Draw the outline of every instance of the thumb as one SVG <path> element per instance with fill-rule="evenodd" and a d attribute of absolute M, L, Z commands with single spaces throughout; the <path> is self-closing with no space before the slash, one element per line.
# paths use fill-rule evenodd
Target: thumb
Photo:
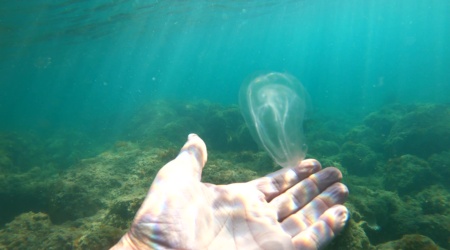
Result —
<path fill-rule="evenodd" d="M 158 173 L 158 177 L 167 180 L 173 181 L 188 180 L 193 178 L 199 181 L 201 177 L 202 170 L 207 160 L 207 151 L 206 146 L 204 142 L 198 135 L 194 134 L 189 134 L 187 141 L 181 149 L 177 157 L 173 160 L 165 165 Z"/>

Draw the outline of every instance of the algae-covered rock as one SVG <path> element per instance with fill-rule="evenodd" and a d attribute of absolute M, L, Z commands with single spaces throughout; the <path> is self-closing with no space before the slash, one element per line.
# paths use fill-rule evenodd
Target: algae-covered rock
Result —
<path fill-rule="evenodd" d="M 360 185 L 351 185 L 350 189 L 353 195 L 349 196 L 349 204 L 353 207 L 356 212 L 353 212 L 353 218 L 359 224 L 371 241 L 374 244 L 388 240 L 395 239 L 396 236 L 394 232 L 389 231 L 395 223 L 399 223 L 399 221 L 393 221 L 392 215 L 400 211 L 403 212 L 402 208 L 403 202 L 398 195 L 392 192 L 377 189 L 377 190 Z"/>
<path fill-rule="evenodd" d="M 17 173 L 24 172 L 34 167 L 38 164 L 42 162 L 43 154 L 42 145 L 42 141 L 38 137 L 31 133 L 0 133 L 0 174 Z"/>
<path fill-rule="evenodd" d="M 136 213 L 140 207 L 145 197 L 131 197 L 125 196 L 127 197 L 119 197 L 113 201 L 109 208 L 109 210 L 106 216 L 106 220 L 108 224 L 113 226 L 117 228 L 127 229 L 130 225 L 130 223 L 133 219 Z"/>
<path fill-rule="evenodd" d="M 26 248 L 27 244 L 35 242 L 37 243 L 41 241 L 41 237 L 43 238 L 50 232 L 52 224 L 48 215 L 43 213 L 39 213 L 27 212 L 29 213 L 24 213 L 18 216 L 12 221 L 6 224 L 5 229 L 0 231 L 0 244 L 3 246 L 11 249 L 14 248 L 20 249 L 21 248 Z"/>
<path fill-rule="evenodd" d="M 368 115 L 364 120 L 364 124 L 372 129 L 382 136 L 388 136 L 390 133 L 393 126 L 406 114 L 411 111 L 415 109 L 415 106 L 411 105 L 394 104 L 389 106 L 383 107 L 379 110 Z"/>
<path fill-rule="evenodd" d="M 442 151 L 448 150 L 450 143 L 450 107 L 447 105 L 417 105 L 415 109 L 409 112 L 396 121 L 391 130 L 387 139 L 386 144 L 387 153 L 394 156 L 396 155 L 411 154 L 421 157 L 427 157 L 433 154 L 439 153 Z"/>
<path fill-rule="evenodd" d="M 17 215 L 30 211 L 45 211 L 48 206 L 48 198 L 54 190 L 49 188 L 54 182 L 54 180 L 49 178 L 56 170 L 52 168 L 43 168 L 35 167 L 23 173 L 10 173 L 6 175 L 0 175 L 0 225 L 10 221 Z"/>
<path fill-rule="evenodd" d="M 202 137 L 210 150 L 223 151 L 255 150 L 257 149 L 256 144 L 252 138 L 238 107 L 234 106 L 223 110 L 219 110 L 210 116 L 206 117 L 203 125 L 205 131 Z"/>
<path fill-rule="evenodd" d="M 381 157 L 374 152 L 367 146 L 359 143 L 347 142 L 342 147 L 340 156 L 342 164 L 347 170 L 348 168 L 348 173 L 363 176 L 367 176 L 373 174 L 375 171 L 377 164 Z"/>
<path fill-rule="evenodd" d="M 437 214 L 450 214 L 450 191 L 444 187 L 440 185 L 434 185 L 425 189 L 420 192 L 414 197 L 421 205 L 422 210 L 424 214 L 430 215 Z"/>
<path fill-rule="evenodd" d="M 450 246 L 449 238 L 450 232 L 450 219 L 448 214 L 434 214 L 432 215 L 426 215 L 422 216 L 416 220 L 416 224 L 418 227 L 417 233 L 428 236 L 429 237 L 440 246 L 449 250 Z"/>
<path fill-rule="evenodd" d="M 182 143 L 186 135 L 181 136 L 180 133 L 187 129 L 192 133 L 198 126 L 198 122 L 199 118 L 192 115 L 197 113 L 192 110 L 197 109 L 191 105 L 185 105 L 177 104 L 166 101 L 158 100 L 159 101 L 154 101 L 140 108 L 126 125 L 126 129 L 123 136 L 125 140 L 130 140 L 143 146 L 172 146 L 178 143 Z M 181 120 L 185 117 L 189 117 L 191 120 Z M 176 124 L 178 120 L 181 124 Z M 170 140 L 166 137 L 171 136 Z"/>
<path fill-rule="evenodd" d="M 384 243 L 376 246 L 376 250 L 439 250 L 440 248 L 429 238 L 425 236 L 417 234 L 410 234 L 408 235 L 404 235 L 401 239 Z"/>
<path fill-rule="evenodd" d="M 98 249 L 106 249 L 115 244 L 124 232 L 116 228 L 100 223 L 94 223 L 82 225 L 71 224 L 65 225 L 54 225 L 47 214 L 30 212 L 19 215 L 11 222 L 5 225 L 5 229 L 0 230 L 0 249 L 15 249 L 19 250 L 24 249 L 60 249 L 64 250 Z"/>
<path fill-rule="evenodd" d="M 383 146 L 384 141 L 387 136 L 383 134 L 381 134 L 375 130 L 371 128 L 366 126 L 361 125 L 355 127 L 348 132 L 345 137 L 345 141 L 348 142 L 355 143 L 359 143 L 365 145 L 371 149 L 372 150 L 378 153 L 382 153 L 384 149 Z"/>
<path fill-rule="evenodd" d="M 5 225 L 5 229 L 0 230 L 0 249 L 51 249 L 47 246 L 51 245 L 51 248 L 66 249 L 72 249 L 72 242 L 78 235 L 78 231 L 73 231 L 69 234 L 64 233 L 62 229 L 57 230 L 52 224 L 48 215 L 43 213 L 37 213 L 30 212 L 19 215 L 11 222 Z M 50 235 L 55 236 L 59 237 L 51 237 Z"/>
<path fill-rule="evenodd" d="M 370 243 L 368 238 L 363 230 L 354 220 L 350 219 L 347 224 L 343 231 L 339 234 L 337 238 L 330 243 L 324 250 L 346 250 L 350 249 L 355 250 L 373 250 L 374 248 Z"/>
<path fill-rule="evenodd" d="M 373 189 L 363 186 L 353 184 L 348 186 L 352 193 L 347 204 L 350 208 L 352 212 L 352 218 L 358 223 L 372 243 L 375 245 L 401 238 L 405 234 L 417 233 L 429 237 L 435 242 L 441 246 L 447 248 L 449 247 L 448 238 L 450 234 L 450 218 L 447 216 L 448 212 L 447 208 L 449 195 L 447 191 L 437 186 L 432 186 L 417 194 L 404 197 L 400 196 L 396 193 L 382 190 L 378 188 Z M 372 183 L 367 183 L 371 186 L 376 186 Z"/>
<path fill-rule="evenodd" d="M 306 143 L 308 146 L 318 140 L 324 140 L 328 141 L 333 142 L 339 145 L 343 143 L 344 139 L 344 135 L 347 130 L 347 123 L 345 122 L 350 122 L 342 117 L 331 117 L 324 114 L 318 114 L 311 118 L 305 119 L 303 124 L 304 128 L 304 132 L 306 139 Z"/>
<path fill-rule="evenodd" d="M 79 250 L 102 249 L 107 249 L 109 248 L 119 241 L 119 240 L 124 233 L 125 232 L 114 227 L 100 223 L 93 223 L 89 226 L 86 226 L 80 230 L 83 233 L 72 242 L 73 249 Z"/>
<path fill-rule="evenodd" d="M 315 158 L 322 159 L 325 157 L 329 157 L 335 155 L 337 155 L 340 151 L 339 145 L 337 143 L 333 141 L 323 140 L 315 140 L 317 141 L 310 142 L 308 146 L 308 151 L 312 154 L 313 154 Z"/>
<path fill-rule="evenodd" d="M 58 224 L 68 220 L 73 220 L 94 215 L 100 208 L 104 207 L 103 202 L 94 195 L 83 182 L 59 181 L 50 187 L 52 191 L 48 190 L 49 195 L 46 210 L 50 214 L 53 221 Z"/>
<path fill-rule="evenodd" d="M 437 179 L 436 180 L 445 186 L 450 187 L 450 151 L 444 151 L 438 154 L 434 154 L 430 157 L 428 161 L 433 172 L 434 172 Z"/>
<path fill-rule="evenodd" d="M 364 124 L 376 132 L 377 136 L 373 138 L 383 138 L 383 153 L 388 157 L 397 157 L 406 154 L 410 154 L 425 158 L 437 153 L 447 150 L 450 143 L 450 106 L 442 104 L 426 104 L 404 105 L 396 104 L 382 108 L 378 111 L 372 113 L 365 118 Z"/>
<path fill-rule="evenodd" d="M 432 171 L 427 161 L 425 161 L 415 156 L 411 155 L 403 155 L 403 156 L 390 160 L 384 169 L 385 176 L 384 177 L 384 185 L 387 190 L 396 191 L 400 194 L 408 194 L 419 191 L 423 189 L 428 186 L 436 180 Z"/>
<path fill-rule="evenodd" d="M 91 145 L 85 143 L 92 139 L 76 132 L 62 131 L 44 140 L 6 136 L 0 141 L 0 213 L 7 223 L 0 232 L 0 249 L 106 249 L 113 245 L 128 228 L 158 170 L 176 156 L 190 132 L 197 132 L 205 141 L 208 148 L 208 161 L 203 171 L 202 181 L 223 184 L 235 182 L 245 182 L 262 176 L 279 168 L 265 152 L 258 150 L 236 106 L 225 107 L 207 102 L 187 103 L 173 103 L 158 101 L 145 106 L 128 124 L 128 129 L 121 139 L 108 149 L 92 157 Z M 368 116 L 365 121 L 352 129 L 341 120 L 324 125 L 319 120 L 306 122 L 309 152 L 320 160 L 323 166 L 336 165 L 344 172 L 344 183 L 349 186 L 350 192 L 348 206 L 353 216 L 346 228 L 327 249 L 374 249 L 372 245 L 399 239 L 406 234 L 416 233 L 428 237 L 441 246 L 449 248 L 448 238 L 450 234 L 448 182 L 450 151 L 434 146 L 421 157 L 413 154 L 398 157 L 398 153 L 410 152 L 426 140 L 411 141 L 419 133 L 412 117 L 431 121 L 430 116 L 439 115 L 441 111 L 434 105 L 392 105 Z M 80 137 L 74 142 L 75 148 L 71 154 L 70 142 L 72 137 Z M 421 126 L 429 132 L 438 121 L 432 126 L 425 122 Z M 43 154 L 41 145 L 47 145 L 50 152 Z M 413 144 L 410 148 L 403 146 L 404 141 Z M 29 211 L 41 211 L 46 213 L 30 213 L 20 214 Z M 62 163 L 67 158 L 68 165 Z"/>
<path fill-rule="evenodd" d="M 82 159 L 91 157 L 101 152 L 104 146 L 99 142 L 95 143 L 93 139 L 87 134 L 83 132 L 70 129 L 61 129 L 54 132 L 43 140 L 43 145 L 41 146 L 41 150 L 45 149 L 45 152 L 41 152 L 47 157 L 43 160 L 50 163 L 59 169 L 66 169 L 72 165 L 75 164 Z"/>
<path fill-rule="evenodd" d="M 160 101 L 155 101 L 141 108 L 129 122 L 125 137 L 136 142 L 141 145 L 154 146 L 178 146 L 184 143 L 189 133 L 196 133 L 201 136 L 208 146 L 209 150 L 229 151 L 250 150 L 257 150 L 256 145 L 251 137 L 249 132 L 246 128 L 244 120 L 237 106 L 225 107 L 205 101 L 191 103 Z"/>
<path fill-rule="evenodd" d="M 217 184 L 228 184 L 238 182 L 246 182 L 256 178 L 260 176 L 256 171 L 251 170 L 244 165 L 246 164 L 237 164 L 234 162 L 225 158 L 218 159 L 214 159 L 209 160 L 207 166 L 203 169 L 202 176 L 202 182 L 212 183 Z M 234 157 L 229 154 L 227 154 L 231 160 Z"/>

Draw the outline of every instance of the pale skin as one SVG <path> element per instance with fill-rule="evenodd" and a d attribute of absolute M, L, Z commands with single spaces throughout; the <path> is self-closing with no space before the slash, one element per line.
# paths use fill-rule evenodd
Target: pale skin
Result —
<path fill-rule="evenodd" d="M 305 160 L 290 168 L 285 168 L 261 178 L 245 183 L 237 183 L 226 185 L 217 185 L 201 182 L 201 175 L 207 159 L 206 145 L 201 138 L 194 134 L 190 134 L 187 141 L 176 158 L 161 168 L 154 180 L 147 195 L 132 224 L 130 229 L 112 249 L 281 249 L 321 249 L 335 237 L 343 228 L 348 218 L 348 209 L 343 205 L 348 195 L 348 188 L 340 182 L 342 175 L 338 169 L 329 167 L 322 170 L 320 163 L 315 160 Z"/>

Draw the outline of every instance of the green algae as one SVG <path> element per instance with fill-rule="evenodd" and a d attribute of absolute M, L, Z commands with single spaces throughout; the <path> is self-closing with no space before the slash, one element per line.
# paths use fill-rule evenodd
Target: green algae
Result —
<path fill-rule="evenodd" d="M 70 153 L 64 138 L 40 139 L 31 134 L 12 133 L 0 136 L 0 194 L 3 224 L 0 230 L 0 249 L 26 249 L 32 246 L 36 249 L 104 249 L 114 244 L 128 228 L 158 170 L 177 155 L 189 132 L 197 132 L 208 145 L 208 162 L 203 172 L 202 181 L 218 184 L 247 181 L 262 176 L 279 168 L 264 151 L 259 151 L 249 134 L 235 106 L 227 107 L 206 102 L 173 104 L 169 102 L 159 101 L 145 107 L 129 122 L 129 128 L 118 141 L 100 150 L 97 144 L 92 148 L 86 147 L 88 139 L 82 139 L 75 143 L 77 150 L 76 156 Z M 310 145 L 310 156 L 317 157 L 324 167 L 334 165 L 344 173 L 344 183 L 350 188 L 350 197 L 347 203 L 352 215 L 349 225 L 328 249 L 383 249 L 401 239 L 404 235 L 417 234 L 428 237 L 441 247 L 449 248 L 448 236 L 450 232 L 450 193 L 448 188 L 449 170 L 448 151 L 437 147 L 425 154 L 414 155 L 415 150 L 401 148 L 393 150 L 391 138 L 409 138 L 398 131 L 412 117 L 428 117 L 425 113 L 430 110 L 430 116 L 445 116 L 446 108 L 430 106 L 407 106 L 395 105 L 380 110 L 367 116 L 363 122 L 345 130 L 335 131 L 336 124 L 315 117 L 306 124 Z M 420 138 L 422 131 L 414 136 L 414 129 L 408 129 L 409 136 Z M 67 133 L 61 132 L 57 136 L 68 137 Z M 75 131 L 73 137 L 84 137 Z M 47 239 L 38 243 L 44 233 Z M 439 131 L 446 131 L 441 123 Z"/>

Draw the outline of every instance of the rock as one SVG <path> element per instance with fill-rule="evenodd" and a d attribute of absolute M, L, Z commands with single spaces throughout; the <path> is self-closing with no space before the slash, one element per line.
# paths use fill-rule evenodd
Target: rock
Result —
<path fill-rule="evenodd" d="M 408 106 L 399 104 L 396 104 L 388 106 L 382 108 L 378 111 L 370 114 L 364 119 L 364 124 L 368 127 L 372 129 L 382 136 L 387 136 L 390 134 L 392 127 L 407 113 L 412 111 L 415 107 L 411 105 Z"/>
<path fill-rule="evenodd" d="M 226 151 L 257 150 L 256 144 L 251 137 L 238 107 L 237 106 L 225 107 L 205 101 L 193 103 L 176 103 L 164 101 L 155 101 L 143 107 L 136 113 L 127 126 L 128 128 L 125 134 L 126 139 L 137 142 L 140 146 L 165 147 L 169 147 L 173 146 L 178 147 L 184 143 L 189 133 L 197 133 L 205 142 L 208 146 L 208 150 Z"/>
<path fill-rule="evenodd" d="M 440 185 L 434 185 L 430 187 L 423 190 L 416 195 L 415 198 L 420 203 L 422 210 L 425 215 L 442 214 L 450 214 L 450 193 L 447 189 Z"/>
<path fill-rule="evenodd" d="M 68 234 L 59 228 L 58 229 L 52 224 L 48 215 L 43 213 L 27 212 L 29 213 L 24 213 L 18 216 L 10 223 L 6 224 L 5 229 L 0 230 L 0 249 L 68 249 L 72 249 L 72 241 L 79 235 L 77 231 L 73 231 Z"/>
<path fill-rule="evenodd" d="M 352 217 L 362 228 L 373 244 L 375 244 L 393 239 L 392 237 L 399 237 L 400 233 L 396 233 L 395 229 L 389 230 L 395 226 L 400 226 L 404 225 L 404 221 L 394 220 L 393 216 L 397 213 L 405 214 L 403 208 L 404 205 L 401 199 L 395 193 L 378 189 L 374 190 L 365 186 L 352 186 L 351 190 L 353 195 L 349 197 L 349 205 L 355 212 L 352 213 Z M 409 216 L 408 212 L 405 216 Z"/>
<path fill-rule="evenodd" d="M 106 216 L 106 222 L 110 225 L 119 228 L 127 229 L 130 225 L 130 221 L 132 221 L 136 213 L 140 207 L 145 197 L 122 197 L 113 201 Z"/>
<path fill-rule="evenodd" d="M 450 106 L 446 105 L 417 105 L 415 109 L 409 112 L 403 116 L 393 125 L 385 144 L 386 149 L 388 154 L 392 156 L 397 156 L 405 154 L 411 154 L 426 158 L 433 154 L 448 150 L 448 145 L 450 145 Z"/>
<path fill-rule="evenodd" d="M 308 146 L 308 151 L 312 153 L 316 159 L 322 159 L 325 157 L 334 156 L 332 155 L 337 155 L 340 151 L 339 145 L 335 142 L 334 141 L 322 140 L 316 140 L 311 142 Z"/>
<path fill-rule="evenodd" d="M 444 151 L 438 154 L 434 154 L 430 157 L 428 161 L 431 167 L 432 171 L 436 174 L 437 180 L 439 182 L 443 185 L 450 188 L 450 151 Z"/>
<path fill-rule="evenodd" d="M 439 247 L 429 238 L 425 236 L 416 234 L 409 234 L 411 235 L 406 235 L 401 238 L 400 240 L 392 241 L 378 245 L 376 246 L 376 250 L 439 250 Z"/>
<path fill-rule="evenodd" d="M 367 176 L 373 174 L 380 158 L 380 157 L 367 146 L 363 144 L 351 142 L 346 142 L 342 147 L 340 157 L 341 155 L 341 162 L 343 167 L 347 168 L 349 173 L 362 176 Z"/>
<path fill-rule="evenodd" d="M 372 150 L 378 153 L 382 153 L 384 149 L 383 143 L 385 139 L 387 136 L 384 134 L 380 133 L 373 129 L 369 127 L 365 126 L 356 126 L 347 133 L 345 137 L 345 141 L 348 142 L 358 143 L 363 144 L 367 146 Z"/>
<path fill-rule="evenodd" d="M 385 176 L 384 177 L 384 185 L 386 189 L 392 191 L 396 191 L 401 195 L 414 193 L 419 191 L 425 188 L 435 181 L 433 174 L 429 165 L 427 162 L 415 156 L 411 155 L 403 155 L 403 156 L 390 160 L 384 169 Z"/>
<path fill-rule="evenodd" d="M 368 238 L 362 228 L 358 226 L 356 222 L 351 219 L 348 222 L 348 223 L 344 229 L 337 238 L 330 243 L 324 250 L 349 250 L 347 249 L 356 250 L 373 250 L 374 248 L 370 243 Z"/>

